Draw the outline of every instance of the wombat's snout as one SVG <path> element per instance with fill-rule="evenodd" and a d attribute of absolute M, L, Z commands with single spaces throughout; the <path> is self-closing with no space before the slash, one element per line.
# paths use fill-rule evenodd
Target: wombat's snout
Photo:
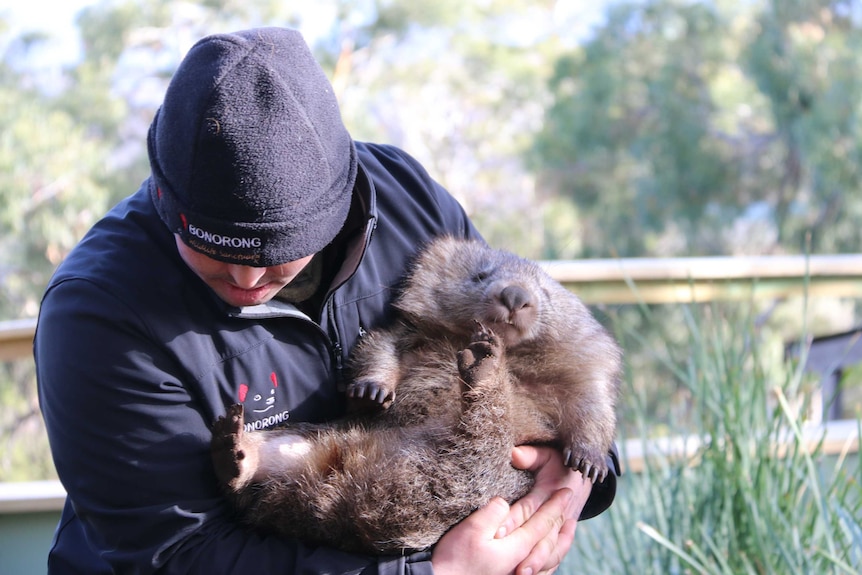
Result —
<path fill-rule="evenodd" d="M 512 312 L 516 312 L 531 304 L 531 295 L 528 291 L 517 285 L 509 285 L 502 290 L 498 297 L 500 301 L 506 308 Z"/>

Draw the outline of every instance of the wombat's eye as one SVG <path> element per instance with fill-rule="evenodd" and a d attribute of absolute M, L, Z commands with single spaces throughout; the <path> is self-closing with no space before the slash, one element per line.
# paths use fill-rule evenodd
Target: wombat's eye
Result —
<path fill-rule="evenodd" d="M 472 278 L 475 283 L 480 283 L 484 281 L 488 278 L 489 274 L 490 273 L 484 270 L 476 273 Z"/>

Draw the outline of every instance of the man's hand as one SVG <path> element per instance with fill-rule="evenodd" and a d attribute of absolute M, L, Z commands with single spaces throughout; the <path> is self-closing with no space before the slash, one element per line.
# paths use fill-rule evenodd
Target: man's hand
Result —
<path fill-rule="evenodd" d="M 590 493 L 591 483 L 584 480 L 580 474 L 562 465 L 562 455 L 550 448 L 523 446 L 513 449 L 513 465 L 536 473 L 536 483 L 532 491 L 510 507 L 501 498 L 496 498 L 451 529 L 436 546 L 432 556 L 435 575 L 444 575 L 470 573 L 474 575 L 545 575 L 555 572 L 573 542 L 577 519 Z"/>
<path fill-rule="evenodd" d="M 513 464 L 516 468 L 528 470 L 536 474 L 536 481 L 532 490 L 525 496 L 513 504 L 507 517 L 500 529 L 501 534 L 512 532 L 521 526 L 547 501 L 560 489 L 565 488 L 572 490 L 573 496 L 565 510 L 565 523 L 561 529 L 556 540 L 546 538 L 537 544 L 528 557 L 519 565 L 518 574 L 539 573 L 553 573 L 562 561 L 572 544 L 578 519 L 592 489 L 592 483 L 584 478 L 580 473 L 563 465 L 562 455 L 556 450 L 548 447 L 518 446 L 513 449 Z"/>

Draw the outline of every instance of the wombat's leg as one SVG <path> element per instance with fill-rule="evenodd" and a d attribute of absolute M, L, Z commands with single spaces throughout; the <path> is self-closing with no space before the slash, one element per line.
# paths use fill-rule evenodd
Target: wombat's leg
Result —
<path fill-rule="evenodd" d="M 394 399 L 397 385 L 401 377 L 401 369 L 399 361 L 399 354 L 396 344 L 396 336 L 391 332 L 372 332 L 358 343 L 351 361 L 351 373 L 353 380 L 346 386 L 346 393 L 349 398 L 369 400 L 388 408 Z"/>
<path fill-rule="evenodd" d="M 217 478 L 221 485 L 233 491 L 239 490 L 251 480 L 256 471 L 258 463 L 258 443 L 245 434 L 243 428 L 244 420 L 243 405 L 235 404 L 229 407 L 224 417 L 219 417 L 212 427 L 211 453 Z"/>
<path fill-rule="evenodd" d="M 495 494 L 502 495 L 510 500 L 523 493 L 529 482 L 525 476 L 511 468 L 511 451 L 515 444 L 515 428 L 513 421 L 511 377 L 507 370 L 502 342 L 494 333 L 480 326 L 469 346 L 458 354 L 458 366 L 462 384 L 462 410 L 456 432 L 452 438 L 452 459 L 461 462 L 461 469 L 470 469 L 470 489 L 480 489 L 488 496 Z"/>
<path fill-rule="evenodd" d="M 607 452 L 613 439 L 615 419 L 613 404 L 607 397 L 607 393 L 601 394 L 595 392 L 588 395 L 582 395 L 577 403 L 577 407 L 567 414 L 568 425 L 563 425 L 561 436 L 568 439 L 568 444 L 564 450 L 564 461 L 566 465 L 581 472 L 583 476 L 593 482 L 603 482 L 608 473 Z"/>

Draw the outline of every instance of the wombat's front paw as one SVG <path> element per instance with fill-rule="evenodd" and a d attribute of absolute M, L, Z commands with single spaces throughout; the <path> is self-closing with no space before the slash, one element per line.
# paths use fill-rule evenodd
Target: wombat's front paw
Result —
<path fill-rule="evenodd" d="M 367 379 L 359 379 L 352 382 L 347 385 L 346 393 L 349 398 L 369 401 L 374 402 L 384 407 L 388 407 L 395 398 L 395 392 L 380 384 L 376 381 Z"/>
<path fill-rule="evenodd" d="M 564 451 L 564 464 L 580 472 L 585 478 L 589 479 L 592 483 L 603 482 L 608 473 L 608 468 L 605 454 L 596 449 L 591 449 L 584 446 L 568 448 Z"/>
<path fill-rule="evenodd" d="M 468 386 L 474 386 L 486 378 L 492 377 L 498 366 L 502 348 L 498 339 L 493 332 L 478 324 L 477 330 L 472 337 L 472 341 L 467 348 L 458 353 L 458 368 L 462 379 Z"/>
<path fill-rule="evenodd" d="M 246 465 L 244 465 L 247 454 L 243 444 L 244 429 L 243 428 L 244 420 L 243 405 L 235 404 L 228 408 L 225 416 L 217 419 L 212 428 L 211 453 L 217 478 L 222 485 L 234 489 L 238 488 L 245 470 Z"/>

